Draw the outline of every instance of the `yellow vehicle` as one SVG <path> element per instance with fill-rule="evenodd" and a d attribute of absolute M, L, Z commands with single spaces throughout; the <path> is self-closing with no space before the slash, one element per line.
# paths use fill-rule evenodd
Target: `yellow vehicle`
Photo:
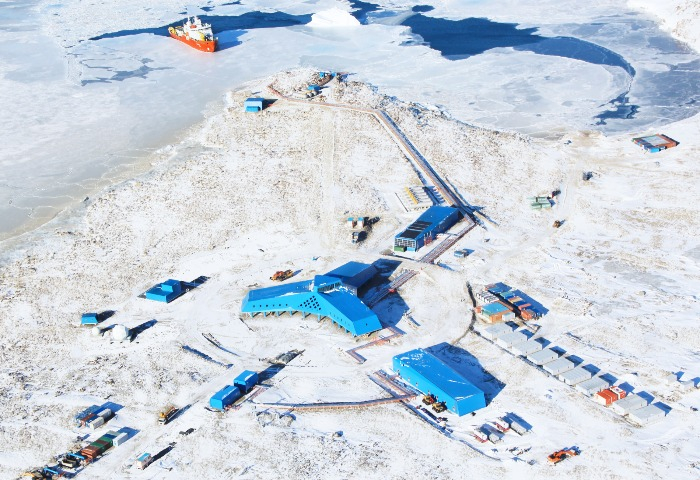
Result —
<path fill-rule="evenodd" d="M 293 271 L 291 270 L 286 270 L 284 271 L 278 271 L 270 277 L 270 280 L 277 281 L 283 281 L 293 276 Z"/>
<path fill-rule="evenodd" d="M 164 409 L 159 412 L 158 421 L 159 423 L 164 425 L 168 423 L 175 415 L 178 411 L 178 408 L 172 405 L 169 405 Z"/>

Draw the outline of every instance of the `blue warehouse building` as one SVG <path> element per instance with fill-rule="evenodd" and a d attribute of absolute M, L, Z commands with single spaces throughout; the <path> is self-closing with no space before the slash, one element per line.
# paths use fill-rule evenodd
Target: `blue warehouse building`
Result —
<path fill-rule="evenodd" d="M 244 105 L 244 110 L 247 112 L 261 112 L 264 108 L 264 99 L 259 97 L 252 97 L 245 100 Z"/>
<path fill-rule="evenodd" d="M 286 312 L 290 314 L 301 312 L 305 317 L 310 314 L 318 315 L 319 320 L 325 316 L 355 336 L 371 333 L 383 328 L 376 314 L 356 296 L 357 290 L 377 273 L 375 267 L 355 262 L 350 262 L 324 275 L 318 275 L 311 280 L 252 290 L 244 297 L 242 304 L 242 312 L 252 315 L 273 313 L 277 314 Z"/>
<path fill-rule="evenodd" d="M 393 357 L 393 369 L 402 379 L 416 388 L 422 393 L 434 395 L 438 400 L 445 403 L 447 409 L 460 416 L 464 415 L 485 407 L 486 405 L 484 392 L 476 387 L 464 377 L 441 360 L 423 349 L 416 349 Z"/>
<path fill-rule="evenodd" d="M 168 303 L 183 294 L 181 281 L 170 279 L 151 288 L 144 294 L 147 299 Z"/>
<path fill-rule="evenodd" d="M 458 208 L 442 206 L 432 206 L 419 216 L 419 218 L 401 233 L 395 236 L 394 243 L 394 251 L 416 251 L 433 240 L 437 234 L 442 233 L 448 230 L 460 220 L 462 216 Z"/>

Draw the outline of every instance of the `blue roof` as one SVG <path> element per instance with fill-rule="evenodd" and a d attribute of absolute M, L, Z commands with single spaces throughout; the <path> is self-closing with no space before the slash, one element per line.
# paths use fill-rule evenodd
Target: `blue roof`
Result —
<path fill-rule="evenodd" d="M 339 286 L 339 278 L 323 275 L 315 275 L 313 282 L 313 286 L 312 290 L 316 292 L 324 287 L 331 286 Z"/>
<path fill-rule="evenodd" d="M 368 307 L 358 298 L 354 295 L 344 290 L 337 290 L 325 294 L 321 297 L 325 300 L 333 307 L 340 312 L 353 321 L 359 321 L 368 317 L 376 317 L 372 310 Z"/>
<path fill-rule="evenodd" d="M 246 313 L 301 312 L 328 317 L 355 335 L 360 335 L 383 329 L 377 315 L 358 299 L 351 290 L 342 286 L 343 281 L 339 275 L 316 275 L 312 281 L 295 282 L 277 286 L 250 290 L 243 300 L 241 310 Z M 352 273 L 359 272 L 352 280 L 361 285 L 376 270 L 373 266 L 351 262 L 331 272 Z"/>
<path fill-rule="evenodd" d="M 439 388 L 455 400 L 458 400 L 476 395 L 483 395 L 483 392 L 475 386 L 464 377 L 441 360 L 430 353 L 422 349 L 416 349 L 394 357 L 402 365 L 410 368 Z"/>
<path fill-rule="evenodd" d="M 491 285 L 488 286 L 487 289 L 490 293 L 494 294 L 498 294 L 509 291 L 513 288 L 501 282 L 498 282 L 498 283 Z"/>
<path fill-rule="evenodd" d="M 233 392 L 239 390 L 238 387 L 234 386 L 227 385 L 213 395 L 212 395 L 211 399 L 220 400 L 222 400 L 227 396 Z"/>
<path fill-rule="evenodd" d="M 510 310 L 504 305 L 498 302 L 493 302 L 482 306 L 482 311 L 490 315 L 496 314 L 502 312 Z"/>
<path fill-rule="evenodd" d="M 311 287 L 312 281 L 308 280 L 306 281 L 288 283 L 280 285 L 250 290 L 246 297 L 250 301 L 269 299 L 295 294 L 303 293 L 307 293 L 311 291 Z"/>
<path fill-rule="evenodd" d="M 459 213 L 459 210 L 453 207 L 443 206 L 432 206 L 419 216 L 419 218 L 403 231 L 395 236 L 395 238 L 401 237 L 414 239 L 424 232 L 433 230 L 439 225 L 451 216 Z"/>
<path fill-rule="evenodd" d="M 234 380 L 234 385 L 238 382 L 247 383 L 249 379 L 254 378 L 252 377 L 257 378 L 258 374 L 256 372 L 248 370 L 245 370 L 237 376 Z"/>
<path fill-rule="evenodd" d="M 246 98 L 245 103 L 261 103 L 265 100 L 263 98 L 259 97 L 251 97 L 247 99 Z"/>
<path fill-rule="evenodd" d="M 358 289 L 363 285 L 377 273 L 377 269 L 373 265 L 352 261 L 351 261 L 327 273 L 326 276 L 336 277 L 341 280 L 344 284 L 349 285 Z"/>
<path fill-rule="evenodd" d="M 425 210 L 424 213 L 419 216 L 418 221 L 422 221 L 434 223 L 438 223 L 454 213 L 457 209 L 453 207 L 443 206 L 432 206 Z"/>

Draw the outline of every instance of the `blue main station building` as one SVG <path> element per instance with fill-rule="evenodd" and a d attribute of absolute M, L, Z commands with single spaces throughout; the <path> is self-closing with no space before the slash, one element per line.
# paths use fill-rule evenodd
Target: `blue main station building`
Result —
<path fill-rule="evenodd" d="M 357 290 L 378 273 L 374 266 L 355 262 L 350 262 L 324 275 L 318 275 L 312 280 L 291 283 L 248 291 L 242 302 L 242 312 L 253 316 L 258 313 L 278 315 L 285 312 L 292 314 L 300 311 L 304 317 L 310 314 L 317 315 L 319 320 L 325 316 L 354 336 L 371 333 L 383 328 L 376 314 L 357 297 Z"/>

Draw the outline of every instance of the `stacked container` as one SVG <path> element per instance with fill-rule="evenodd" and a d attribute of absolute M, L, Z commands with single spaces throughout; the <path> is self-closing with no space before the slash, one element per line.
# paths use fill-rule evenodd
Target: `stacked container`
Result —
<path fill-rule="evenodd" d="M 110 431 L 102 436 L 98 439 L 82 449 L 81 448 L 80 454 L 85 457 L 90 461 L 93 461 L 113 446 L 113 439 L 117 437 L 116 432 Z"/>

